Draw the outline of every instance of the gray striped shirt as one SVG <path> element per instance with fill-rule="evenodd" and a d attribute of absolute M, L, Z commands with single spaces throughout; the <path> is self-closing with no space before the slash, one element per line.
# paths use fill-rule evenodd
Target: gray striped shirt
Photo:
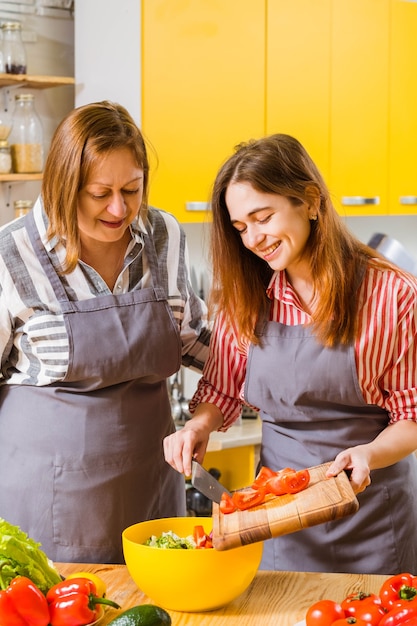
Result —
<path fill-rule="evenodd" d="M 31 245 L 23 217 L 7 224 L 0 229 L 0 339 L 1 361 L 0 384 L 22 384 L 42 386 L 63 380 L 68 369 L 69 347 L 66 329 L 58 300 Z M 123 269 L 117 280 L 113 291 L 115 295 L 151 286 L 151 278 L 143 245 L 143 233 L 145 229 L 152 236 L 156 250 L 160 282 L 167 295 L 168 303 L 178 324 L 182 343 L 182 363 L 200 371 L 207 357 L 210 334 L 205 304 L 193 293 L 189 279 L 188 254 L 184 232 L 175 218 L 170 214 L 150 207 L 145 225 L 141 219 L 135 221 L 130 228 L 132 239 L 126 252 Z M 105 282 L 92 267 L 80 261 L 74 271 L 59 277 L 70 300 L 76 301 L 97 297 L 111 293 Z M 42 201 L 38 199 L 33 209 L 36 224 L 43 244 L 54 267 L 58 270 L 62 267 L 65 256 L 65 246 L 60 242 L 46 240 L 47 218 L 42 207 Z"/>

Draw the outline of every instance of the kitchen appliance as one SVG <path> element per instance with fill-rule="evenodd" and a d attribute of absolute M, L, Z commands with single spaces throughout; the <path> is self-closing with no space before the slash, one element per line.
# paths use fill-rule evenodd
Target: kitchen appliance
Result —
<path fill-rule="evenodd" d="M 225 550 L 295 532 L 304 528 L 330 521 L 355 513 L 359 508 L 359 503 L 354 493 L 347 474 L 343 471 L 335 477 L 327 478 L 326 472 L 331 463 L 327 463 L 309 468 L 310 476 L 310 482 L 307 488 L 295 494 L 287 494 L 280 496 L 267 495 L 264 503 L 247 510 L 225 514 L 221 513 L 218 503 L 213 502 L 213 545 L 218 550 Z"/>
<path fill-rule="evenodd" d="M 408 252 L 399 241 L 385 234 L 379 233 L 374 233 L 368 243 L 368 246 L 380 252 L 383 256 L 403 269 L 413 274 L 417 275 L 417 262 Z"/>

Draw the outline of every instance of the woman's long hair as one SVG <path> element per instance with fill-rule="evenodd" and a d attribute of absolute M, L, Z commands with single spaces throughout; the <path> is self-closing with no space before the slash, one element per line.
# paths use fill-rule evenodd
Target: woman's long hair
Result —
<path fill-rule="evenodd" d="M 231 223 L 225 199 L 226 191 L 230 183 L 243 182 L 248 183 L 259 192 L 285 196 L 295 207 L 302 202 L 311 202 L 312 193 L 320 198 L 317 220 L 311 222 L 311 230 L 306 251 L 309 256 L 316 304 L 313 317 L 314 333 L 327 346 L 350 343 L 355 335 L 357 313 L 357 291 L 369 263 L 391 268 L 391 264 L 383 259 L 378 253 L 356 239 L 348 230 L 333 206 L 327 187 L 319 171 L 302 145 L 293 137 L 283 134 L 274 135 L 238 145 L 234 153 L 220 169 L 214 183 L 211 202 L 213 221 L 211 235 L 211 257 L 213 272 L 213 286 L 210 303 L 212 312 L 221 311 L 236 328 L 241 337 L 256 343 L 255 326 L 259 316 L 268 312 L 271 303 L 265 292 L 273 272 L 267 263 L 245 248 L 239 234 Z"/>
<path fill-rule="evenodd" d="M 44 208 L 49 220 L 48 239 L 56 237 L 66 245 L 66 260 L 63 273 L 69 273 L 74 270 L 80 256 L 80 244 L 77 215 L 78 193 L 86 183 L 91 169 L 102 156 L 116 149 L 127 148 L 131 150 L 139 167 L 143 170 L 143 197 L 141 209 L 142 216 L 147 209 L 147 202 L 149 167 L 146 147 L 143 135 L 126 109 L 121 105 L 107 101 L 83 105 L 71 111 L 61 122 L 54 133 L 45 166 L 41 191 Z"/>

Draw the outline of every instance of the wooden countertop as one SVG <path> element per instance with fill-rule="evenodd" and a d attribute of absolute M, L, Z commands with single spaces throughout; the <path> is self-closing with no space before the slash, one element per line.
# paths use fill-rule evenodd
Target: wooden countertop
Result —
<path fill-rule="evenodd" d="M 262 428 L 261 421 L 258 417 L 258 419 L 243 419 L 240 424 L 230 427 L 228 431 L 224 432 L 215 432 L 211 433 L 207 449 L 208 452 L 213 452 L 236 447 L 254 445 L 259 445 L 261 442 L 261 432 Z"/>
<path fill-rule="evenodd" d="M 291 626 L 303 620 L 309 606 L 320 599 L 343 600 L 348 594 L 359 590 L 370 593 L 378 593 L 382 582 L 389 576 L 342 574 L 282 572 L 259 571 L 251 585 L 240 597 L 221 609 L 203 613 L 182 613 L 169 610 L 173 626 L 239 626 Z M 95 573 L 105 581 L 107 586 L 107 597 L 117 602 L 124 610 L 139 604 L 152 603 L 151 599 L 144 595 L 136 586 L 124 565 L 110 565 L 70 564 L 56 563 L 60 573 L 64 576 L 77 571 L 89 571 Z M 108 624 L 119 612 L 114 609 L 107 609 L 100 626 Z"/>

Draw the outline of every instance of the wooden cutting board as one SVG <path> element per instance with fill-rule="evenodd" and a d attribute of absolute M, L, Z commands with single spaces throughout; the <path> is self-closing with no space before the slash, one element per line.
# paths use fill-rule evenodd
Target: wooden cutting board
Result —
<path fill-rule="evenodd" d="M 343 472 L 333 478 L 326 478 L 325 474 L 330 463 L 320 465 L 309 468 L 310 476 L 310 484 L 305 490 L 293 495 L 274 496 L 270 494 L 266 497 L 265 503 L 247 510 L 224 515 L 219 511 L 219 504 L 213 502 L 213 544 L 216 550 L 225 550 L 295 532 L 301 529 L 337 519 L 354 513 L 359 509 L 359 504 L 350 484 L 347 474 Z"/>

